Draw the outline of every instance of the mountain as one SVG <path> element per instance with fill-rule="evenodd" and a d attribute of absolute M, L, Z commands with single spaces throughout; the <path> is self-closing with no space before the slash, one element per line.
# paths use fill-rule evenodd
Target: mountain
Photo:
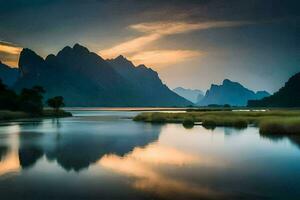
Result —
<path fill-rule="evenodd" d="M 221 85 L 218 85 L 212 84 L 210 88 L 206 93 L 203 99 L 198 102 L 197 104 L 202 106 L 206 106 L 212 104 L 223 105 L 228 104 L 234 106 L 246 106 L 248 101 L 248 100 L 255 99 L 259 99 L 269 95 L 270 94 L 264 91 L 260 91 L 256 93 L 246 88 L 240 84 L 241 83 L 230 81 L 232 80 L 225 79 Z"/>
<path fill-rule="evenodd" d="M 188 100 L 192 102 L 192 103 L 196 103 L 204 97 L 204 95 L 203 91 L 196 89 L 186 89 L 182 87 L 178 87 L 172 90 L 174 91 L 174 92 Z"/>
<path fill-rule="evenodd" d="M 268 97 L 266 97 L 260 100 L 252 100 L 248 102 L 248 106 L 251 107 L 300 107 L 300 73 L 297 73 L 288 80 L 283 87 L 276 92 L 272 95 Z"/>
<path fill-rule="evenodd" d="M 130 68 L 130 73 L 127 69 L 128 66 L 119 58 L 109 61 L 105 60 L 98 55 L 90 51 L 86 48 L 76 43 L 73 48 L 68 46 L 64 48 L 56 55 L 49 55 L 44 59 L 31 50 L 26 48 L 23 49 L 20 55 L 19 64 L 20 76 L 13 87 L 18 90 L 27 87 L 31 87 L 35 85 L 40 85 L 44 87 L 47 92 L 46 98 L 58 95 L 64 96 L 65 100 L 67 106 L 184 106 L 190 104 L 189 102 L 174 93 L 164 85 L 163 85 L 156 72 L 143 66 Z M 119 69 L 117 72 L 117 64 Z"/>
<path fill-rule="evenodd" d="M 140 106 L 150 105 L 152 104 L 158 106 L 162 106 L 162 98 L 168 104 L 165 104 L 171 106 L 176 105 L 191 105 L 192 103 L 186 100 L 172 91 L 164 84 L 163 84 L 158 75 L 158 73 L 150 68 L 148 68 L 144 65 L 140 65 L 136 66 L 130 61 L 121 55 L 116 58 L 108 60 L 107 61 L 113 68 L 117 73 L 121 75 L 123 79 L 130 83 L 138 94 L 143 94 L 143 99 Z"/>
<path fill-rule="evenodd" d="M 19 75 L 18 70 L 19 69 L 13 68 L 12 68 L 6 65 L 0 61 L 0 78 L 3 82 L 5 84 L 9 86 L 12 86 L 16 81 Z"/>

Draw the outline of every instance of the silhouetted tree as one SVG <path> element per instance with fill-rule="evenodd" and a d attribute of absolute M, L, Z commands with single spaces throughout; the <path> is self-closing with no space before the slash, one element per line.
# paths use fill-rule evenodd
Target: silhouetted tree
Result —
<path fill-rule="evenodd" d="M 3 83 L 1 79 L 0 80 L 0 110 L 16 110 L 18 109 L 17 100 L 17 96 L 15 92 L 6 88 L 8 87 L 4 84 Z"/>
<path fill-rule="evenodd" d="M 34 86 L 33 88 L 29 89 L 26 88 L 22 89 L 21 93 L 19 97 L 19 105 L 21 110 L 32 114 L 39 114 L 42 112 L 43 108 L 43 93 L 45 93 L 44 89 L 42 87 L 38 86 Z"/>
<path fill-rule="evenodd" d="M 47 102 L 48 106 L 52 107 L 57 113 L 61 107 L 65 106 L 63 97 L 61 96 L 57 96 L 52 98 L 51 98 L 47 100 Z"/>

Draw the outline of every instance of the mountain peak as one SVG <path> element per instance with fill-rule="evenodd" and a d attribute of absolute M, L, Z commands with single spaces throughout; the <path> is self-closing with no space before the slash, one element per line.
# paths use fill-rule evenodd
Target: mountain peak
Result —
<path fill-rule="evenodd" d="M 205 97 L 197 104 L 201 105 L 205 105 L 214 104 L 223 105 L 227 104 L 235 106 L 246 106 L 249 99 L 260 99 L 268 95 L 267 93 L 263 92 L 256 93 L 249 89 L 244 87 L 243 85 L 238 82 L 234 82 L 228 79 L 224 79 L 222 84 L 218 85 L 212 84 L 210 89 L 206 91 Z"/>
<path fill-rule="evenodd" d="M 123 68 L 130 69 L 135 68 L 134 64 L 132 62 L 122 55 L 119 55 L 119 56 L 113 59 L 108 59 L 107 61 L 112 64 L 115 69 L 118 68 L 118 69 L 122 68 L 125 69 Z"/>
<path fill-rule="evenodd" d="M 137 68 L 141 68 L 150 69 L 148 67 L 143 64 L 141 64 L 137 66 Z"/>
<path fill-rule="evenodd" d="M 19 68 L 21 72 L 22 76 L 33 72 L 33 74 L 37 72 L 42 65 L 43 67 L 44 60 L 41 56 L 37 55 L 33 50 L 27 48 L 23 48 L 20 54 L 19 63 Z"/>
<path fill-rule="evenodd" d="M 28 48 L 23 48 L 20 54 L 20 55 L 23 54 L 28 54 L 37 55 L 34 51 Z"/>
<path fill-rule="evenodd" d="M 73 50 L 77 52 L 84 53 L 89 53 L 89 52 L 88 48 L 85 47 L 77 43 L 73 46 Z"/>
<path fill-rule="evenodd" d="M 222 84 L 224 85 L 233 84 L 238 83 L 233 81 L 232 81 L 229 79 L 224 79 Z"/>
<path fill-rule="evenodd" d="M 62 57 L 67 56 L 65 55 L 70 55 L 77 54 L 82 55 L 90 53 L 90 51 L 85 47 L 77 43 L 73 46 L 73 48 L 69 46 L 64 47 L 61 51 L 58 52 L 57 56 Z"/>
<path fill-rule="evenodd" d="M 117 60 L 124 60 L 128 61 L 128 60 L 125 56 L 121 55 L 120 55 L 114 59 Z"/>
<path fill-rule="evenodd" d="M 25 60 L 43 60 L 43 58 L 38 55 L 32 50 L 28 48 L 23 48 L 20 54 L 19 64 L 23 64 L 21 63 Z"/>

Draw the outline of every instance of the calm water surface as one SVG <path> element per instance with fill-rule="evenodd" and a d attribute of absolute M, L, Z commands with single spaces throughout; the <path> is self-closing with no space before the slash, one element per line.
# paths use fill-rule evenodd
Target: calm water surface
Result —
<path fill-rule="evenodd" d="M 198 125 L 191 129 L 186 129 L 180 124 L 155 125 L 134 122 L 128 119 L 139 112 L 115 111 L 81 111 L 73 111 L 74 117 L 56 120 L 52 119 L 34 120 L 0 123 L 0 199 L 127 199 L 300 199 L 300 138 L 269 138 L 260 136 L 257 128 L 251 127 L 241 130 L 229 128 L 217 128 L 211 131 Z"/>

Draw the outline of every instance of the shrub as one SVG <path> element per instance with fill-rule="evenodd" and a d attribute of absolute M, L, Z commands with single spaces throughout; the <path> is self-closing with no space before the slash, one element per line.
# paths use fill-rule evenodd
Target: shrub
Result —
<path fill-rule="evenodd" d="M 58 112 L 60 108 L 61 107 L 65 106 L 64 102 L 64 98 L 61 96 L 57 96 L 52 98 L 51 98 L 47 100 L 47 104 L 54 109 L 55 112 Z"/>
<path fill-rule="evenodd" d="M 187 118 L 183 120 L 183 123 L 182 123 L 185 128 L 192 128 L 194 125 L 194 120 L 191 118 Z"/>

